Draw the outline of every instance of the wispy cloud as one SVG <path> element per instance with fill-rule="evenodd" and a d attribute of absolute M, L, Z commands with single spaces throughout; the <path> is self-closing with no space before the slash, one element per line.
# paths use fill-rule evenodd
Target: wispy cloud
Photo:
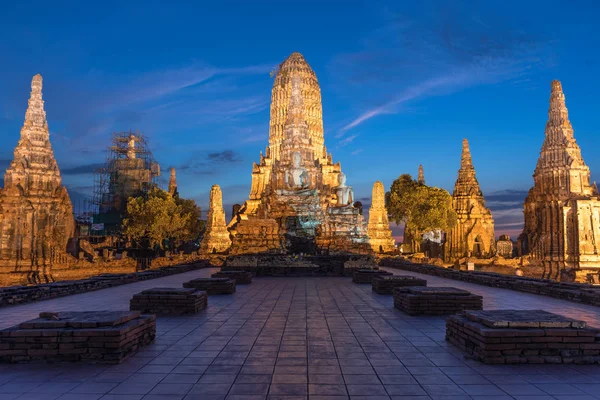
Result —
<path fill-rule="evenodd" d="M 510 80 L 526 84 L 528 75 L 550 60 L 546 55 L 549 42 L 537 34 L 525 34 L 519 22 L 499 15 L 479 13 L 472 4 L 453 1 L 451 7 L 439 9 L 425 6 L 411 10 L 405 10 L 406 14 L 389 12 L 383 27 L 371 33 L 362 41 L 360 51 L 337 55 L 329 66 L 351 91 L 356 86 L 370 86 L 369 96 L 363 98 L 362 111 L 340 129 L 336 136 L 341 138 L 348 131 L 379 115 L 399 113 L 408 103 L 429 97 L 453 93 L 464 88 Z"/>
<path fill-rule="evenodd" d="M 338 144 L 340 146 L 345 146 L 353 142 L 359 135 L 358 134 L 354 134 L 346 137 L 339 141 Z"/>
<path fill-rule="evenodd" d="M 243 160 L 240 154 L 233 150 L 224 150 L 218 152 L 198 153 L 194 154 L 191 158 L 175 167 L 179 171 L 184 171 L 193 175 L 199 175 L 210 176 L 215 175 L 226 170 L 232 166 L 241 163 Z"/>
<path fill-rule="evenodd" d="M 359 149 L 357 149 L 351 152 L 351 155 L 357 155 L 363 152 L 365 150 L 361 148 Z"/>
<path fill-rule="evenodd" d="M 523 203 L 527 195 L 527 191 L 523 190 L 503 190 L 490 193 L 485 195 L 486 200 L 486 204 L 492 212 L 495 223 L 495 229 L 496 237 L 506 233 L 515 239 L 522 229 L 524 223 L 523 214 Z"/>

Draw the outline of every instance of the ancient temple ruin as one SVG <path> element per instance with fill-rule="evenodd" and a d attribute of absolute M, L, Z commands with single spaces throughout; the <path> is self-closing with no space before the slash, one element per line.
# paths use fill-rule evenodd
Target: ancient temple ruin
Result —
<path fill-rule="evenodd" d="M 62 186 L 60 172 L 49 139 L 49 131 L 42 96 L 42 77 L 38 74 L 33 77 L 31 84 L 31 92 L 23 126 L 20 133 L 20 139 L 14 151 L 14 158 L 4 176 L 4 188 L 0 190 L 0 273 L 27 273 L 30 282 L 37 282 L 50 279 L 50 268 L 53 264 L 64 263 L 68 257 L 66 253 L 67 244 L 74 231 L 74 221 L 71 202 L 66 188 Z"/>
<path fill-rule="evenodd" d="M 382 181 L 376 181 L 373 186 L 372 193 L 372 200 L 369 212 L 368 230 L 367 231 L 371 247 L 375 253 L 390 253 L 395 251 L 395 241 L 392 236 L 392 232 L 389 225 L 388 214 L 385 204 L 385 190 Z"/>
<path fill-rule="evenodd" d="M 229 232 L 227 229 L 224 209 L 222 203 L 222 192 L 219 186 L 215 184 L 211 188 L 209 210 L 207 215 L 206 230 L 200 245 L 200 254 L 206 254 L 221 253 L 227 251 L 231 245 L 231 241 Z"/>
<path fill-rule="evenodd" d="M 331 154 L 327 153 L 324 143 L 321 99 L 320 88 L 315 74 L 301 54 L 295 52 L 279 66 L 272 89 L 271 114 L 269 144 L 264 155 L 253 166 L 250 196 L 228 225 L 233 237 L 231 254 L 264 253 L 365 253 L 372 252 L 366 235 L 367 227 L 359 209 L 355 207 L 352 188 L 346 185 L 346 178 L 339 163 L 333 163 Z"/>
<path fill-rule="evenodd" d="M 178 195 L 178 189 L 176 175 L 176 171 L 174 167 L 173 166 L 170 170 L 170 177 L 168 185 L 168 191 L 171 196 L 175 196 Z"/>
<path fill-rule="evenodd" d="M 108 235 L 120 232 L 122 218 L 127 206 L 128 198 L 144 195 L 152 188 L 157 186 L 157 179 L 160 175 L 160 166 L 155 160 L 144 136 L 137 132 L 124 132 L 114 133 L 111 144 L 108 148 L 106 162 L 96 173 L 94 177 L 94 187 L 92 205 L 94 209 L 92 234 L 99 235 Z"/>
<path fill-rule="evenodd" d="M 555 80 L 551 84 L 550 104 L 545 132 L 545 137 L 533 176 L 535 185 L 530 189 L 524 205 L 525 227 L 519 239 L 520 254 L 529 254 L 531 259 L 544 265 L 546 277 L 553 279 L 580 279 L 579 275 L 590 269 L 600 268 L 600 203 L 597 190 L 590 182 L 590 172 L 581 155 L 581 151 L 575 140 L 572 126 L 569 120 L 561 83 Z"/>
<path fill-rule="evenodd" d="M 457 215 L 457 225 L 448 233 L 445 251 L 447 261 L 453 261 L 465 257 L 477 257 L 482 258 L 489 257 L 495 254 L 494 221 L 491 212 L 485 205 L 485 201 L 477 179 L 467 139 L 463 139 L 461 163 L 452 198 L 453 208 Z"/>
<path fill-rule="evenodd" d="M 425 185 L 425 183 L 424 170 L 422 165 L 419 165 L 418 172 L 418 177 L 417 182 L 421 184 Z"/>
<path fill-rule="evenodd" d="M 513 243 L 509 235 L 501 235 L 496 243 L 496 247 L 497 255 L 506 258 L 511 258 L 513 255 Z"/>

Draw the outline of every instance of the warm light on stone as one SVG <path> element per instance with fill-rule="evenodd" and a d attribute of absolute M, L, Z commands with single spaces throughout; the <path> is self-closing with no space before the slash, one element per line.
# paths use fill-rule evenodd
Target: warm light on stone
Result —
<path fill-rule="evenodd" d="M 66 188 L 62 185 L 60 172 L 50 143 L 48 126 L 42 96 L 42 78 L 39 74 L 32 77 L 31 92 L 19 142 L 14 150 L 14 158 L 4 176 L 4 188 L 0 190 L 0 272 L 5 273 L 15 272 L 28 273 L 30 281 L 49 280 L 51 272 L 50 267 L 54 264 L 65 262 L 67 244 L 74 232 L 74 222 L 71 203 Z"/>
<path fill-rule="evenodd" d="M 385 190 L 382 182 L 376 181 L 373 186 L 372 193 L 372 203 L 369 211 L 368 232 L 371 248 L 378 253 L 385 253 L 395 251 L 395 240 L 393 239 L 391 230 L 389 226 L 388 213 L 385 204 Z"/>
<path fill-rule="evenodd" d="M 580 149 L 575 140 L 566 105 L 561 83 L 555 80 L 551 84 L 550 104 L 545 132 L 545 137 L 534 174 L 534 185 L 530 190 L 524 205 L 525 226 L 519 240 L 521 254 L 528 254 L 534 262 L 538 261 L 544 265 L 546 277 L 554 279 L 575 279 L 575 275 L 568 276 L 568 270 L 591 269 L 600 268 L 600 203 L 595 186 L 590 184 L 590 171 L 582 158 Z M 564 271 L 567 275 L 561 276 Z"/>
<path fill-rule="evenodd" d="M 172 167 L 170 171 L 170 177 L 168 186 L 168 190 L 171 195 L 174 196 L 178 193 L 178 189 L 176 176 L 176 172 L 175 168 Z"/>
<path fill-rule="evenodd" d="M 200 245 L 200 252 L 204 254 L 221 253 L 227 251 L 231 245 L 230 236 L 226 226 L 225 213 L 222 204 L 222 192 L 219 185 L 213 185 L 210 192 L 210 201 L 209 210 L 207 216 L 206 231 Z"/>
<path fill-rule="evenodd" d="M 353 190 L 347 184 L 339 163 L 334 164 L 324 145 L 321 98 L 319 85 L 315 74 L 300 53 L 294 53 L 279 66 L 272 89 L 271 116 L 269 144 L 259 161 L 253 165 L 251 190 L 249 198 L 235 215 L 229 225 L 233 238 L 230 254 L 241 254 L 271 252 L 280 253 L 312 253 L 316 252 L 333 253 L 371 253 L 367 232 L 367 227 L 358 207 L 354 207 Z"/>
<path fill-rule="evenodd" d="M 465 257 L 491 257 L 495 252 L 494 221 L 491 212 L 485 205 L 485 201 L 478 182 L 476 176 L 467 139 L 463 139 L 461 163 L 453 194 L 453 208 L 457 215 L 457 224 L 449 233 L 446 247 L 447 261 L 453 261 Z"/>

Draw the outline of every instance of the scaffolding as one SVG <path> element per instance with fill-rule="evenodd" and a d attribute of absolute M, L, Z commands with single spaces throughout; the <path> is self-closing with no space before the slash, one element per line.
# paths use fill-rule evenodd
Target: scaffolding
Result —
<path fill-rule="evenodd" d="M 91 235 L 101 236 L 119 233 L 122 217 L 126 208 L 128 197 L 142 196 L 146 195 L 150 189 L 157 186 L 160 173 L 160 166 L 155 160 L 149 148 L 147 140 L 142 134 L 136 131 L 113 133 L 111 144 L 107 149 L 105 165 L 94 172 L 93 195 L 85 209 L 85 214 L 88 218 L 91 225 Z"/>

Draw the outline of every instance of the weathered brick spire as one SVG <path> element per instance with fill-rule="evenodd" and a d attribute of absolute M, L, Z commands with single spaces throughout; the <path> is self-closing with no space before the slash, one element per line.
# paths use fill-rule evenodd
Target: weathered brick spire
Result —
<path fill-rule="evenodd" d="M 169 193 L 173 196 L 178 193 L 177 192 L 177 186 L 176 171 L 174 167 L 172 167 L 170 171 L 170 176 L 168 188 Z"/>
<path fill-rule="evenodd" d="M 55 159 L 49 139 L 49 131 L 42 96 L 42 76 L 38 74 L 32 78 L 30 96 L 24 122 L 20 134 L 20 139 L 14 150 L 14 158 L 5 175 L 5 188 L 10 190 L 15 185 L 20 185 L 26 194 L 30 191 L 36 192 L 53 191 L 61 186 L 61 178 L 59 169 Z"/>
<path fill-rule="evenodd" d="M 590 184 L 590 172 L 581 155 L 581 151 L 574 137 L 573 129 L 568 117 L 568 112 L 565 102 L 565 96 L 562 90 L 562 84 L 555 79 L 551 84 L 550 104 L 545 132 L 545 137 L 534 174 L 534 182 L 540 193 L 557 190 L 563 198 L 581 195 L 591 195 L 593 190 Z"/>
<path fill-rule="evenodd" d="M 462 144 L 461 163 L 452 198 L 453 209 L 457 214 L 457 224 L 448 235 L 448 243 L 446 247 L 448 261 L 453 261 L 460 258 L 472 256 L 479 257 L 491 257 L 495 252 L 494 222 L 491 212 L 485 205 L 485 201 L 478 182 L 472 160 L 468 140 L 464 138 Z"/>
<path fill-rule="evenodd" d="M 51 272 L 47 267 L 55 263 L 64 262 L 66 255 L 66 245 L 74 230 L 72 207 L 66 188 L 62 186 L 60 173 L 50 144 L 48 127 L 42 94 L 42 77 L 38 74 L 33 77 L 31 84 L 31 91 L 24 123 L 21 129 L 19 141 L 14 150 L 14 157 L 4 176 L 4 188 L 0 190 L 0 273 L 11 271 L 26 274 L 30 283 L 49 280 Z"/>
<path fill-rule="evenodd" d="M 385 204 L 385 190 L 382 181 L 376 181 L 373 186 L 372 193 L 372 200 L 369 212 L 368 230 L 367 231 L 371 247 L 376 253 L 393 252 L 395 249 L 395 241 L 392 236 L 391 230 L 389 226 L 388 213 Z"/>
<path fill-rule="evenodd" d="M 231 245 L 231 240 L 226 226 L 225 215 L 222 203 L 222 192 L 219 185 L 216 184 L 211 187 L 209 210 L 207 215 L 206 230 L 200 246 L 200 252 L 204 254 L 219 253 L 227 251 Z"/>
<path fill-rule="evenodd" d="M 479 196 L 482 196 L 480 187 L 476 177 L 475 170 L 472 161 L 468 140 L 464 137 L 462 144 L 461 164 L 458 173 L 458 177 L 455 185 L 454 194 L 467 195 L 471 193 L 475 193 Z"/>
<path fill-rule="evenodd" d="M 597 213 L 600 208 L 595 187 L 590 184 L 590 172 L 581 155 L 581 151 L 575 140 L 572 126 L 570 122 L 561 83 L 555 79 L 551 84 L 550 102 L 544 140 L 533 176 L 535 184 L 530 190 L 524 204 L 524 229 L 519 238 L 519 254 L 528 254 L 532 259 L 540 261 L 545 268 L 546 276 L 555 279 L 560 279 L 564 269 L 597 268 L 600 264 L 598 253 L 600 246 L 600 228 L 597 222 Z"/>
<path fill-rule="evenodd" d="M 423 166 L 421 165 L 419 165 L 418 174 L 418 183 L 423 184 L 425 184 L 425 180 Z"/>
<path fill-rule="evenodd" d="M 280 64 L 273 84 L 271 101 L 270 118 L 270 130 L 269 139 L 270 155 L 275 159 L 279 159 L 281 154 L 280 147 L 285 138 L 284 130 L 288 117 L 288 113 L 291 108 L 290 102 L 292 98 L 291 93 L 294 80 L 298 80 L 300 96 L 303 100 L 303 119 L 308 126 L 308 135 L 311 141 L 315 158 L 326 157 L 324 145 L 321 94 L 319 84 L 315 73 L 300 53 L 294 51 L 284 62 Z"/>
<path fill-rule="evenodd" d="M 48 133 L 48 129 L 44 107 L 44 102 L 42 98 L 42 85 L 43 83 L 41 74 L 37 74 L 32 79 L 30 97 L 28 101 L 28 108 L 26 112 L 25 119 L 24 128 L 36 127 L 40 128 L 42 132 Z M 21 134 L 31 133 L 31 129 L 22 129 Z"/>

